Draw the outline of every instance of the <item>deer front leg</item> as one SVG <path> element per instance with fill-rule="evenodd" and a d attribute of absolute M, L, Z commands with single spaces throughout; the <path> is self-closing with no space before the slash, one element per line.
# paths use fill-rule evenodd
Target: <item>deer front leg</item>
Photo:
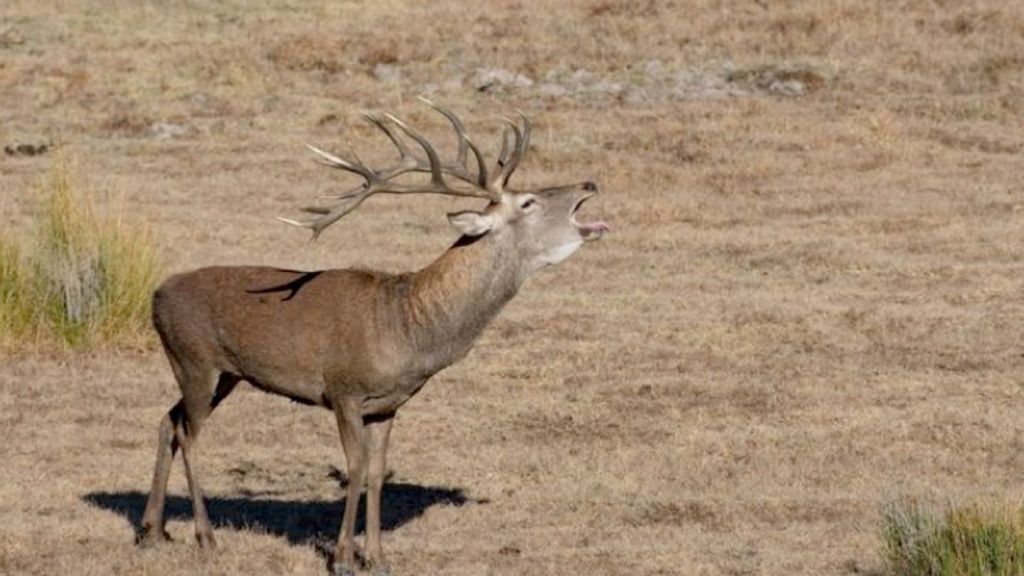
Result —
<path fill-rule="evenodd" d="M 368 563 L 374 576 L 387 576 L 390 572 L 384 558 L 381 542 L 381 496 L 386 470 L 386 453 L 394 414 L 366 421 L 366 449 L 368 457 L 366 532 L 366 554 Z"/>
<path fill-rule="evenodd" d="M 355 576 L 355 549 L 354 538 L 355 524 L 361 491 L 364 484 L 367 465 L 364 436 L 364 426 L 361 410 L 361 401 L 357 399 L 345 399 L 336 404 L 335 410 L 342 443 L 346 458 L 348 481 L 346 500 L 339 536 L 335 551 L 333 571 L 336 576 Z"/>

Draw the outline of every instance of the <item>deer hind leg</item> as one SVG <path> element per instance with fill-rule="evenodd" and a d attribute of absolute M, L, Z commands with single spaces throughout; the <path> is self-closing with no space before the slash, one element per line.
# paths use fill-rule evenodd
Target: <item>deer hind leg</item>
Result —
<path fill-rule="evenodd" d="M 354 535 L 356 516 L 367 467 L 364 437 L 365 430 L 361 410 L 361 402 L 357 400 L 346 399 L 335 403 L 335 411 L 346 460 L 348 476 L 347 493 L 340 531 L 334 557 L 333 573 L 337 576 L 350 576 L 355 574 L 355 550 Z"/>
<path fill-rule="evenodd" d="M 241 378 L 227 373 L 221 373 L 216 380 L 216 387 L 213 386 L 213 371 L 199 372 L 187 384 L 182 385 L 184 409 L 185 414 L 174 428 L 174 434 L 182 453 L 182 457 L 193 508 L 193 514 L 197 539 L 201 547 L 211 549 L 216 547 L 211 523 L 206 510 L 203 493 L 193 466 L 195 461 L 194 452 L 199 433 L 205 421 L 217 406 L 234 388 Z"/>
<path fill-rule="evenodd" d="M 202 493 L 192 469 L 192 449 L 204 421 L 222 400 L 228 396 L 240 379 L 235 375 L 224 373 L 219 374 L 211 367 L 182 361 L 167 347 L 169 361 L 182 393 L 182 399 L 165 415 L 160 424 L 156 462 L 152 486 L 140 530 L 138 541 L 145 546 L 168 538 L 164 529 L 164 512 L 168 477 L 175 453 L 181 448 L 192 501 L 197 537 L 201 545 L 211 547 L 215 545 L 209 519 L 203 502 Z"/>
<path fill-rule="evenodd" d="M 170 539 L 164 528 L 165 524 L 164 515 L 165 501 L 168 478 L 175 453 L 177 452 L 178 446 L 174 431 L 184 414 L 184 406 L 183 401 L 179 401 L 162 419 L 159 428 L 158 439 L 157 456 L 152 485 L 136 542 L 143 546 L 147 546 Z"/>

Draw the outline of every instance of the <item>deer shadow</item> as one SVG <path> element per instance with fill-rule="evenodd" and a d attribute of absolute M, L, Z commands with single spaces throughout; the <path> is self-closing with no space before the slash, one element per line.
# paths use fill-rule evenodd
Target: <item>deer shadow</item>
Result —
<path fill-rule="evenodd" d="M 239 530 L 255 530 L 286 538 L 290 544 L 312 545 L 322 554 L 329 554 L 340 528 L 341 514 L 346 503 L 344 496 L 337 500 L 281 500 L 242 495 L 238 496 L 207 496 L 205 500 L 211 522 L 215 528 Z M 384 487 L 382 497 L 381 530 L 390 531 L 420 516 L 429 508 L 436 505 L 461 506 L 468 504 L 487 504 L 489 500 L 468 498 L 462 489 L 387 482 Z M 81 499 L 92 505 L 125 516 L 138 535 L 148 494 L 140 491 L 108 492 L 98 491 L 85 494 Z M 167 494 L 165 518 L 169 520 L 189 520 L 193 518 L 191 502 L 188 497 Z M 361 498 L 356 529 L 357 533 L 363 533 L 365 526 L 365 498 Z M 335 469 L 330 475 L 344 486 L 347 482 Z"/>

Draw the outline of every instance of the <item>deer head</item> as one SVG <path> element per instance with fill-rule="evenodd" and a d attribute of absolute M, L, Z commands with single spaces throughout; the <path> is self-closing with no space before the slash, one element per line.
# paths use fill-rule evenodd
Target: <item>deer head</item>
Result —
<path fill-rule="evenodd" d="M 314 239 L 326 228 L 354 210 L 367 198 L 375 194 L 420 194 L 427 193 L 487 199 L 490 203 L 480 211 L 469 210 L 448 214 L 449 222 L 467 239 L 491 235 L 507 240 L 514 247 L 529 273 L 550 264 L 561 262 L 587 241 L 599 239 L 609 228 L 603 221 L 579 222 L 576 215 L 584 202 L 598 193 L 598 186 L 590 181 L 574 184 L 516 191 L 508 186 L 510 178 L 524 157 L 529 145 L 530 121 L 520 112 L 521 124 L 506 118 L 497 162 L 490 167 L 479 149 L 469 137 L 461 120 L 449 110 L 421 97 L 420 99 L 449 120 L 458 138 L 458 150 L 454 161 L 445 164 L 427 139 L 399 119 L 389 114 L 363 113 L 364 118 L 382 131 L 397 148 L 399 159 L 395 165 L 380 169 L 373 169 L 365 165 L 354 152 L 342 157 L 308 145 L 324 165 L 359 175 L 364 181 L 361 186 L 328 198 L 336 201 L 333 205 L 304 207 L 304 211 L 317 215 L 303 222 L 279 217 L 286 223 L 312 229 Z M 397 182 L 400 177 L 415 173 L 429 174 L 429 181 L 418 183 Z M 425 157 L 414 154 L 400 132 L 421 146 Z M 470 153 L 475 165 L 470 167 Z"/>

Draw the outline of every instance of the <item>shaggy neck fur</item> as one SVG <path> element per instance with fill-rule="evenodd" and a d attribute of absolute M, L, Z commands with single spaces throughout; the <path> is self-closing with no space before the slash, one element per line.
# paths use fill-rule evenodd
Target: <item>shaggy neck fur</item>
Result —
<path fill-rule="evenodd" d="M 508 231 L 496 231 L 474 238 L 463 237 L 431 264 L 412 276 L 412 285 L 405 309 L 415 347 L 421 350 L 448 351 L 446 355 L 458 356 L 464 353 L 492 319 L 517 292 L 523 281 L 519 259 L 510 247 L 514 243 L 502 241 L 501 235 Z"/>

